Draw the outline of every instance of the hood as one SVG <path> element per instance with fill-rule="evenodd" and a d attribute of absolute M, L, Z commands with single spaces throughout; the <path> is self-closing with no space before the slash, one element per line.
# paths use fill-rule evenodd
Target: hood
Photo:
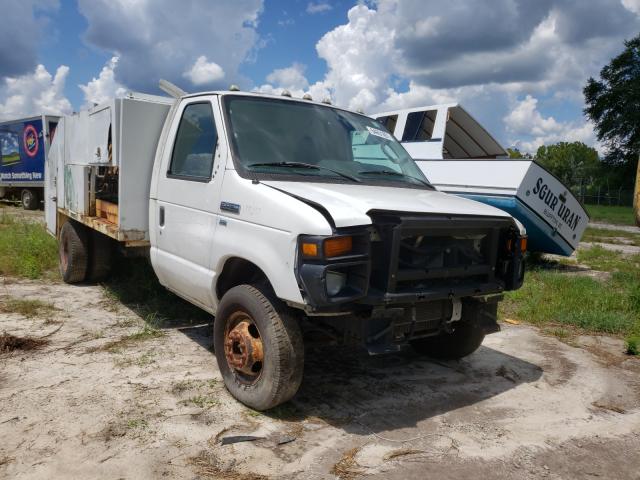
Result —
<path fill-rule="evenodd" d="M 372 210 L 441 214 L 488 216 L 495 217 L 511 217 L 508 213 L 491 206 L 474 201 L 436 191 L 418 189 L 341 184 L 271 181 L 261 181 L 261 183 L 291 195 L 320 205 L 326 209 L 334 220 L 336 227 L 344 227 L 371 224 L 371 218 L 366 214 Z"/>

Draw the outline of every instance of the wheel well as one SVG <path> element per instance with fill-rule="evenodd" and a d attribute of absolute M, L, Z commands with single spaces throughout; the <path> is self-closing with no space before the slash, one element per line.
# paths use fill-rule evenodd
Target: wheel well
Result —
<path fill-rule="evenodd" d="M 216 294 L 218 299 L 221 299 L 224 294 L 230 289 L 241 284 L 250 284 L 254 285 L 258 284 L 271 285 L 266 275 L 258 266 L 251 262 L 241 258 L 235 257 L 227 260 L 216 284 Z"/>

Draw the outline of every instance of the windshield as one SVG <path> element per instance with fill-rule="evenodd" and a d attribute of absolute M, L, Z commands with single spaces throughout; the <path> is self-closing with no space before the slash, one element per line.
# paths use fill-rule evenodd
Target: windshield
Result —
<path fill-rule="evenodd" d="M 268 98 L 228 95 L 224 101 L 235 155 L 237 162 L 236 167 L 253 178 L 282 178 L 306 181 L 332 181 L 344 183 L 391 184 L 398 186 L 431 187 L 419 168 L 396 139 L 376 121 L 364 116 L 317 104 Z"/>

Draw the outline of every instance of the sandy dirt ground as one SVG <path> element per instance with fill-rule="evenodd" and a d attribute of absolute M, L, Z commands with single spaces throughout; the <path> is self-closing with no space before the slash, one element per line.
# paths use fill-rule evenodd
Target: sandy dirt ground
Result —
<path fill-rule="evenodd" d="M 605 337 L 578 337 L 570 346 L 525 325 L 504 325 L 501 332 L 490 336 L 476 353 L 458 362 L 439 362 L 407 353 L 373 357 L 344 348 L 308 348 L 303 386 L 292 402 L 263 415 L 238 404 L 224 389 L 211 346 L 211 326 L 178 323 L 157 336 L 135 334 L 144 331 L 142 318 L 107 295 L 101 286 L 75 286 L 0 278 L 0 298 L 38 299 L 53 303 L 57 309 L 29 318 L 16 313 L 0 313 L 0 333 L 41 338 L 48 343 L 35 350 L 16 350 L 0 354 L 0 478 L 40 479 L 61 478 L 155 479 L 159 478 L 284 479 L 382 478 L 387 479 L 459 478 L 640 479 L 640 360 L 623 355 L 622 341 Z M 259 437 L 251 441 L 223 444 L 240 435 Z"/>

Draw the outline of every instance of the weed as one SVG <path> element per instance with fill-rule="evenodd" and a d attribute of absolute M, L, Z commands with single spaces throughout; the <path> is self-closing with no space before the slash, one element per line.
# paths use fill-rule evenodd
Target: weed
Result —
<path fill-rule="evenodd" d="M 115 362 L 116 366 L 121 367 L 126 367 L 130 366 L 135 365 L 139 367 L 144 367 L 156 362 L 155 361 L 155 352 L 150 351 L 144 353 L 137 357 L 127 357 L 120 359 Z"/>
<path fill-rule="evenodd" d="M 48 344 L 47 339 L 42 339 L 30 337 L 19 337 L 6 333 L 0 334 L 0 353 L 11 352 L 15 350 L 21 350 L 25 351 L 30 350 L 36 350 Z"/>
<path fill-rule="evenodd" d="M 48 234 L 42 225 L 19 220 L 12 216 L 3 213 L 0 217 L 0 275 L 23 277 L 34 279 L 43 277 L 59 279 L 59 274 L 57 270 L 58 258 L 56 240 Z"/>
<path fill-rule="evenodd" d="M 9 296 L 0 297 L 0 313 L 13 313 L 21 315 L 28 318 L 46 314 L 58 310 L 53 304 L 39 300 L 27 299 L 21 299 Z"/>
<path fill-rule="evenodd" d="M 148 422 L 144 419 L 129 419 L 126 423 L 127 428 L 132 429 L 146 429 L 148 426 Z"/>
<path fill-rule="evenodd" d="M 331 468 L 331 473 L 342 479 L 347 479 L 362 475 L 364 473 L 361 466 L 360 466 L 355 458 L 360 448 L 356 447 L 345 452 L 339 461 Z"/>
<path fill-rule="evenodd" d="M 89 353 L 100 350 L 103 351 L 107 351 L 111 353 L 119 353 L 124 349 L 129 347 L 139 342 L 148 340 L 149 339 L 161 337 L 165 335 L 165 332 L 149 325 L 145 324 L 141 330 L 137 332 L 124 336 L 116 340 L 111 341 L 99 347 L 91 348 L 87 350 Z"/>
<path fill-rule="evenodd" d="M 558 326 L 554 327 L 551 327 L 547 329 L 545 329 L 545 333 L 549 334 L 563 340 L 569 338 L 571 334 L 571 333 L 568 329 L 561 327 L 556 327 Z"/>
<path fill-rule="evenodd" d="M 181 402 L 184 405 L 189 405 L 191 404 L 203 409 L 211 408 L 212 407 L 217 406 L 221 403 L 218 399 L 205 396 L 201 395 L 197 395 L 189 398 Z"/>
<path fill-rule="evenodd" d="M 251 472 L 246 473 L 244 472 L 240 473 L 230 466 L 225 466 L 217 457 L 214 453 L 203 450 L 198 455 L 187 460 L 195 469 L 199 477 L 209 478 L 219 480 L 267 480 L 270 478 L 265 476 Z"/>
<path fill-rule="evenodd" d="M 640 336 L 633 335 L 626 338 L 626 353 L 630 355 L 640 355 Z"/>

